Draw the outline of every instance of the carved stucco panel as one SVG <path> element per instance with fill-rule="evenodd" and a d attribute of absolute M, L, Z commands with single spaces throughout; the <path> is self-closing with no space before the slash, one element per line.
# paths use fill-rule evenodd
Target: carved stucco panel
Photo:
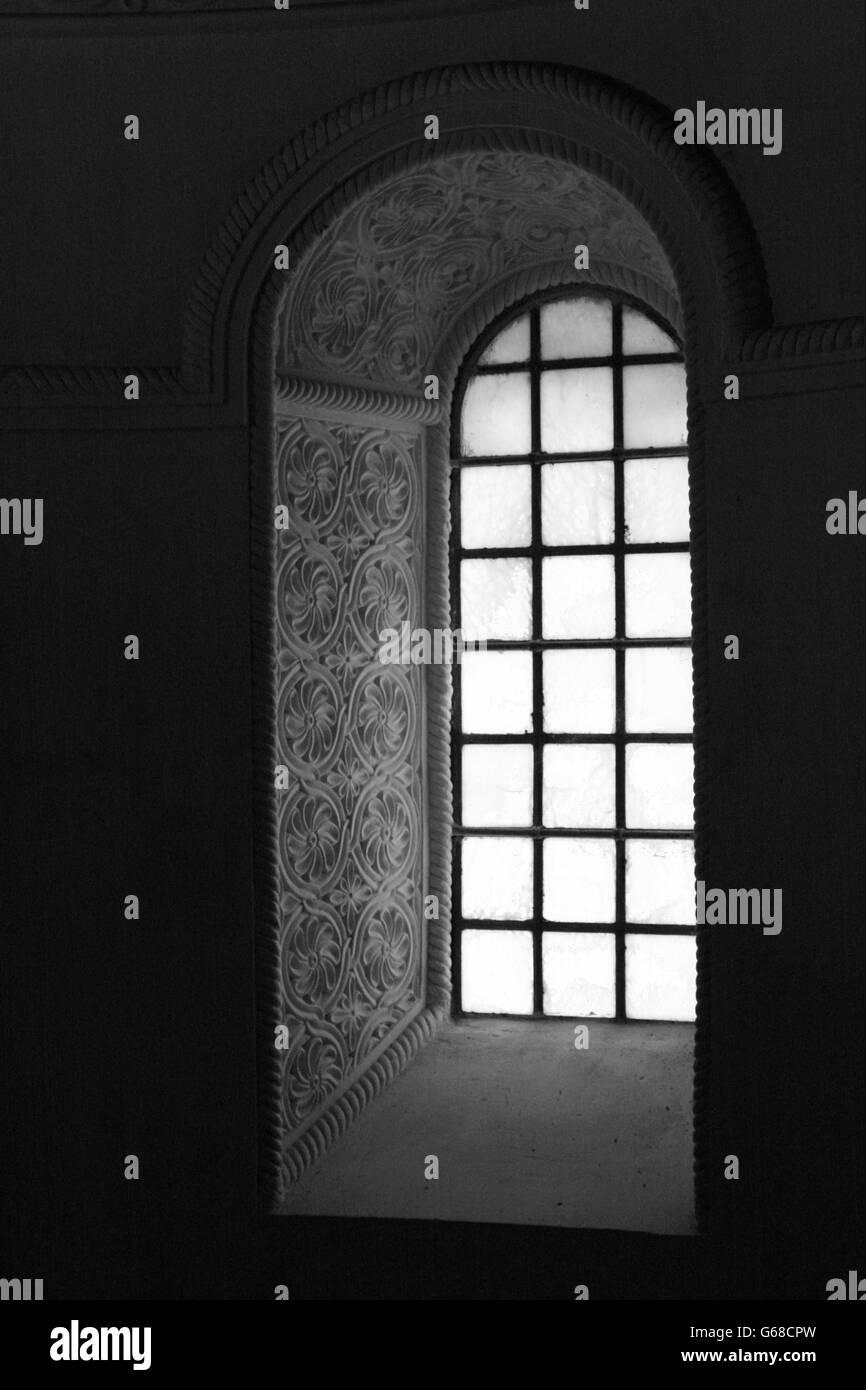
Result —
<path fill-rule="evenodd" d="M 591 258 L 626 267 L 675 292 L 670 266 L 659 244 L 635 206 L 598 177 L 554 158 L 498 151 L 454 155 L 386 181 L 341 213 L 328 236 L 315 245 L 296 269 L 294 290 L 278 316 L 277 373 L 322 373 L 336 379 L 416 388 L 430 368 L 439 341 L 467 303 L 517 268 L 572 259 L 575 244 L 589 245 Z"/>
<path fill-rule="evenodd" d="M 423 679 L 418 667 L 381 664 L 379 633 L 385 628 L 421 624 L 422 556 L 422 446 L 418 433 L 306 417 L 278 420 L 276 444 L 278 501 L 289 506 L 290 529 L 281 532 L 276 579 L 278 756 L 290 773 L 290 786 L 282 794 L 279 817 L 281 994 L 291 1045 L 283 1054 L 283 1106 L 290 1136 L 309 1125 L 421 1004 L 424 977 L 422 724 Z"/>

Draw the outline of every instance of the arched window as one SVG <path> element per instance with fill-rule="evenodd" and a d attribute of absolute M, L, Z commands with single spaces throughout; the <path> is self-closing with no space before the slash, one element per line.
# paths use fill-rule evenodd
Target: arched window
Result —
<path fill-rule="evenodd" d="M 453 972 L 455 1013 L 693 1021 L 695 966 L 691 619 L 685 375 L 682 354 L 670 328 L 625 296 L 559 292 L 527 302 L 498 321 L 469 354 L 457 386 L 452 425 L 452 624 L 483 650 L 466 650 L 455 670 L 453 714 L 454 840 Z"/>

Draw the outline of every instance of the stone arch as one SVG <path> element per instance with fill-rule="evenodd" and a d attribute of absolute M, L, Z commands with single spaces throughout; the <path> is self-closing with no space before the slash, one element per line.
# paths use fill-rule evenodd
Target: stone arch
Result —
<path fill-rule="evenodd" d="M 763 271 L 750 228 L 726 179 L 711 158 L 673 144 L 669 113 L 603 79 L 562 69 L 515 65 L 488 65 L 422 74 L 363 97 L 307 131 L 250 186 L 226 227 L 193 299 L 185 338 L 185 370 L 231 398 L 244 380 L 244 319 L 252 316 L 252 530 L 257 962 L 259 975 L 263 1194 L 271 1204 L 432 1037 L 448 1001 L 450 772 L 447 712 L 451 675 L 431 670 L 427 693 L 426 794 L 441 815 L 428 834 L 427 858 L 447 910 L 425 944 L 426 973 L 419 1007 L 377 1045 L 358 1073 L 341 1077 L 324 1103 L 299 1128 L 287 1113 L 285 1076 L 274 1051 L 274 1023 L 287 1021 L 278 983 L 283 939 L 277 818 L 273 790 L 277 743 L 274 697 L 280 656 L 275 643 L 274 427 L 280 419 L 341 421 L 427 440 L 427 506 L 424 566 L 428 626 L 448 625 L 447 547 L 434 543 L 447 537 L 447 423 L 450 395 L 461 358 L 481 328 L 531 290 L 558 283 L 592 283 L 627 289 L 663 313 L 684 335 L 688 360 L 694 575 L 696 720 L 705 705 L 702 407 L 707 377 L 724 349 L 770 321 Z M 375 305 L 363 292 L 369 264 L 345 275 L 330 307 L 350 311 L 340 360 L 340 327 L 330 342 L 296 329 L 319 294 L 319 327 L 327 323 L 327 303 L 315 259 L 340 247 L 350 263 L 359 220 L 381 206 L 383 191 L 439 176 L 445 169 L 464 192 L 484 172 L 489 199 L 493 173 L 519 180 L 533 169 L 547 199 L 540 227 L 559 223 L 559 234 L 536 256 L 531 245 L 494 267 L 468 302 L 444 294 L 439 318 L 428 312 L 423 350 L 388 355 L 387 288 Z M 699 1004 L 695 1100 L 697 1192 L 701 1212 L 704 1166 L 699 1137 L 707 1058 L 708 941 L 698 939 Z M 580 198 L 598 209 L 604 254 L 593 260 L 589 277 L 564 258 Z M 431 149 L 423 147 L 421 114 L 433 104 L 458 125 Z M 700 736 L 696 737 L 696 834 L 699 847 L 709 819 Z M 417 369 L 424 359 L 443 382 L 439 403 L 426 401 Z M 294 271 L 273 271 L 273 246 L 287 243 Z M 429 228 L 419 230 L 420 246 L 434 252 Z M 318 1037 L 319 1052 L 329 1045 L 325 1019 Z"/>

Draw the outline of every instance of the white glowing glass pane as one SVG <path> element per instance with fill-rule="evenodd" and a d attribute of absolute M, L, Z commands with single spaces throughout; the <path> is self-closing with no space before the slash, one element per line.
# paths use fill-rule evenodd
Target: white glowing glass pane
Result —
<path fill-rule="evenodd" d="M 541 354 L 543 359 L 610 356 L 612 352 L 612 312 L 610 301 L 582 298 L 562 300 L 542 305 L 540 314 Z"/>
<path fill-rule="evenodd" d="M 625 555 L 626 634 L 632 637 L 689 637 L 691 632 L 691 591 L 690 560 L 687 553 Z"/>
<path fill-rule="evenodd" d="M 615 728 L 615 655 L 611 649 L 545 651 L 543 655 L 544 730 L 553 733 L 612 733 Z"/>
<path fill-rule="evenodd" d="M 692 656 L 689 648 L 635 648 L 627 651 L 625 659 L 626 727 L 629 732 L 654 733 L 690 733 L 693 725 L 692 676 Z"/>
<path fill-rule="evenodd" d="M 526 639 L 531 634 L 531 563 L 529 559 L 511 558 L 490 560 L 476 559 L 461 561 L 461 630 L 465 640 L 492 639 Z"/>
<path fill-rule="evenodd" d="M 492 1013 L 531 1014 L 533 1010 L 533 949 L 531 932 L 521 931 L 467 929 L 461 933 L 461 990 L 463 1011 L 469 1013 Z"/>
<path fill-rule="evenodd" d="M 679 352 L 679 347 L 671 337 L 644 315 L 626 306 L 623 311 L 623 351 L 627 354 L 647 354 Z"/>
<path fill-rule="evenodd" d="M 686 422 L 686 384 L 684 366 L 680 363 L 627 366 L 623 368 L 623 395 L 624 441 L 626 448 L 656 447 L 672 447 L 685 444 L 687 431 Z"/>
<path fill-rule="evenodd" d="M 470 381 L 464 397 L 462 415 L 462 449 L 465 456 L 489 456 L 527 454 L 531 447 L 530 387 L 528 374 L 521 372 L 475 376 Z"/>
<path fill-rule="evenodd" d="M 542 561 L 542 628 L 544 638 L 564 638 L 613 637 L 615 630 L 615 596 L 614 557 L 609 555 L 545 557 Z"/>
<path fill-rule="evenodd" d="M 533 903 L 533 843 L 529 838 L 469 836 L 462 843 L 462 911 L 465 919 L 515 920 L 531 920 Z"/>
<path fill-rule="evenodd" d="M 543 853 L 544 874 L 543 915 L 550 922 L 592 922 L 607 923 L 615 921 L 615 845 L 613 839 L 563 838 L 544 840 Z"/>
<path fill-rule="evenodd" d="M 628 827 L 640 829 L 692 829 L 693 823 L 694 754 L 691 744 L 626 744 L 625 780 L 626 784 L 626 823 Z"/>
<path fill-rule="evenodd" d="M 498 333 L 479 359 L 479 365 L 494 365 L 523 362 L 528 359 L 530 351 L 530 328 L 528 315 L 524 315 Z"/>
<path fill-rule="evenodd" d="M 613 828 L 615 824 L 615 747 L 611 744 L 546 745 L 543 754 L 543 822 L 545 826 L 557 828 Z"/>
<path fill-rule="evenodd" d="M 541 480 L 542 506 L 542 541 L 548 546 L 610 544 L 614 538 L 614 470 L 612 462 L 548 463 L 542 467 Z"/>
<path fill-rule="evenodd" d="M 615 1017 L 615 937 L 608 933 L 551 933 L 542 934 L 543 1011 L 546 1015 L 570 1017 Z"/>
<path fill-rule="evenodd" d="M 687 458 L 634 459 L 626 461 L 624 467 L 624 488 L 626 540 L 632 543 L 647 543 L 689 541 L 689 495 Z"/>
<path fill-rule="evenodd" d="M 541 449 L 546 452 L 609 450 L 613 445 L 612 370 L 605 367 L 554 369 L 542 371 L 540 387 L 541 421 Z"/>
<path fill-rule="evenodd" d="M 696 942 L 693 936 L 626 934 L 626 1013 L 629 1018 L 692 1022 L 695 1018 L 696 965 Z"/>
<path fill-rule="evenodd" d="M 466 549 L 526 547 L 531 543 L 531 471 L 528 465 L 480 466 L 462 468 L 460 476 L 461 500 L 461 545 Z"/>
<path fill-rule="evenodd" d="M 530 732 L 532 725 L 533 678 L 531 652 L 485 652 L 462 652 L 460 677 L 461 681 L 462 727 L 464 732 L 501 734 Z"/>
<path fill-rule="evenodd" d="M 626 840 L 626 921 L 638 924 L 692 925 L 696 922 L 694 842 L 690 840 L 634 839 Z"/>
<path fill-rule="evenodd" d="M 532 749 L 527 745 L 493 745 L 465 745 L 462 756 L 462 820 L 464 825 L 481 827 L 532 825 L 533 760 Z"/>

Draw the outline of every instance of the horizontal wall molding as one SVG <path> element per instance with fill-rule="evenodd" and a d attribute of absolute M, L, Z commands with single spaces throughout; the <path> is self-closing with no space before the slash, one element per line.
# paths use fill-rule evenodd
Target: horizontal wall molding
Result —
<path fill-rule="evenodd" d="M 293 273 L 273 271 L 273 245 L 282 239 L 291 247 L 293 267 L 324 226 L 377 182 L 417 167 L 431 157 L 426 141 L 409 133 L 433 99 L 441 112 L 442 132 L 436 154 L 445 158 L 462 150 L 509 150 L 565 159 L 604 180 L 645 214 L 679 277 L 689 275 L 686 240 L 700 238 L 707 252 L 697 312 L 719 312 L 719 341 L 704 348 L 710 375 L 724 362 L 788 363 L 817 354 L 826 363 L 856 351 L 866 359 L 866 317 L 774 327 L 761 254 L 750 220 L 721 164 L 709 151 L 674 143 L 672 113 L 650 98 L 603 76 L 563 66 L 526 63 L 480 63 L 415 73 L 363 94 L 300 131 L 239 193 L 205 254 L 186 306 L 180 363 L 138 371 L 134 362 L 101 366 L 12 365 L 0 369 L 0 423 L 11 406 L 17 427 L 24 412 L 86 407 L 109 411 L 123 405 L 122 378 L 134 371 L 142 382 L 141 400 L 179 412 L 229 404 L 248 420 L 248 345 L 251 320 L 264 282 L 274 288 Z M 324 192 L 315 215 L 298 225 L 299 202 L 318 180 Z M 114 14 L 114 0 L 100 4 L 81 1 L 76 14 Z M 356 6 L 307 5 L 300 12 L 351 12 Z M 288 22 L 288 12 L 273 12 L 277 22 Z M 682 285 L 683 300 L 698 288 Z M 230 14 L 215 5 L 204 13 Z"/>
<path fill-rule="evenodd" d="M 241 428 L 247 423 L 247 413 L 242 402 L 231 402 L 204 386 L 202 375 L 170 368 L 136 370 L 132 367 L 40 366 L 9 367 L 0 373 L 0 429 L 25 429 L 32 415 L 38 428 L 102 429 Z M 823 391 L 866 384 L 866 316 L 778 326 L 746 337 L 719 360 L 719 374 L 741 370 L 752 395 L 771 396 L 797 390 Z M 275 382 L 275 407 L 303 402 L 312 406 L 353 411 L 363 396 L 372 411 L 381 416 L 432 423 L 440 417 L 440 405 L 418 394 L 378 391 L 374 401 L 365 389 L 283 374 Z M 124 402 L 124 378 L 132 371 L 140 378 L 140 400 Z"/>

